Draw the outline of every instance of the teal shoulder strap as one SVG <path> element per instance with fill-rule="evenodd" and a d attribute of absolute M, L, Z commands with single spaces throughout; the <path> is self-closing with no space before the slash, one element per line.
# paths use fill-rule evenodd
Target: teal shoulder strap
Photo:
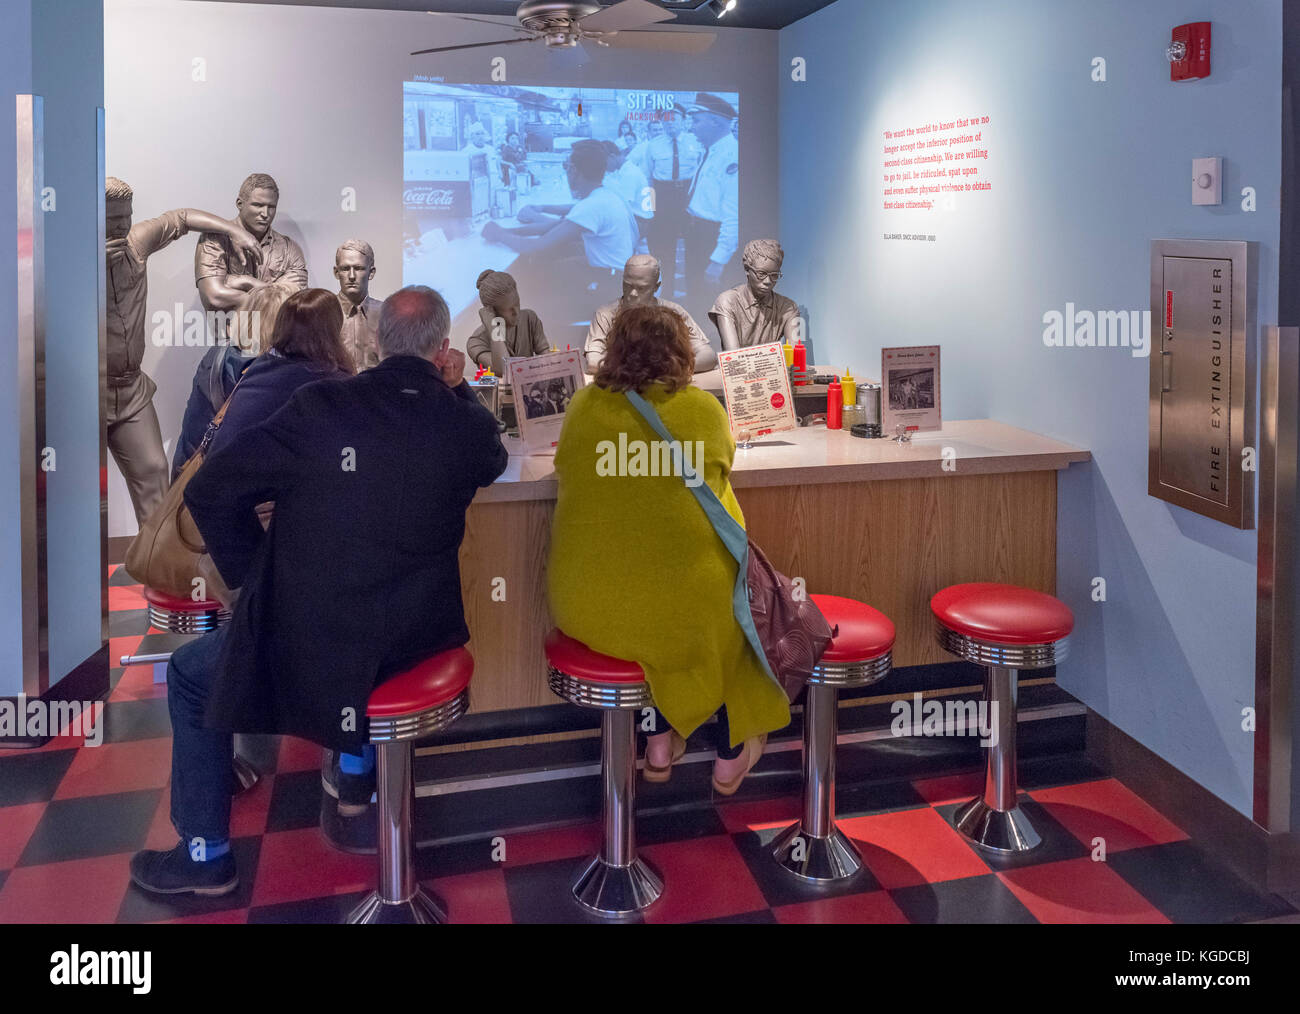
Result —
<path fill-rule="evenodd" d="M 687 487 L 697 499 L 724 545 L 738 563 L 738 572 L 733 594 L 733 612 L 745 635 L 768 676 L 777 680 L 770 668 L 755 626 L 749 604 L 748 581 L 748 538 L 744 529 L 730 514 L 703 477 L 696 474 L 685 459 L 681 443 L 675 440 L 652 405 L 636 391 L 626 390 L 626 397 L 660 438 L 666 441 L 670 448 L 672 458 Z"/>

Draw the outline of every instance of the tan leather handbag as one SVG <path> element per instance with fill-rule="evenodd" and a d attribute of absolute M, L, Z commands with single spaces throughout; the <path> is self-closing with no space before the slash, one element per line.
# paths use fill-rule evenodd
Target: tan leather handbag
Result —
<path fill-rule="evenodd" d="M 200 572 L 199 559 L 206 552 L 203 540 L 184 502 L 184 490 L 200 466 L 234 395 L 234 390 L 218 411 L 206 432 L 199 448 L 188 461 L 159 504 L 142 525 L 127 551 L 124 566 L 130 576 L 147 587 L 181 598 L 227 602 L 232 597 L 214 566 L 206 566 Z"/>

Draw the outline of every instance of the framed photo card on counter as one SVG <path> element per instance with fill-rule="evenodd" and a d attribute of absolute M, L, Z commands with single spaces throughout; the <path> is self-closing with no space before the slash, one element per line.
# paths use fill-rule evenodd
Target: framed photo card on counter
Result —
<path fill-rule="evenodd" d="M 510 359 L 509 372 L 521 440 L 528 449 L 535 452 L 553 449 L 557 444 L 568 405 L 576 391 L 584 386 L 585 380 L 579 351 L 566 350 L 532 357 Z"/>
<path fill-rule="evenodd" d="M 940 346 L 882 348 L 881 397 L 882 435 L 888 438 L 895 434 L 901 423 L 907 432 L 934 431 L 942 429 Z"/>

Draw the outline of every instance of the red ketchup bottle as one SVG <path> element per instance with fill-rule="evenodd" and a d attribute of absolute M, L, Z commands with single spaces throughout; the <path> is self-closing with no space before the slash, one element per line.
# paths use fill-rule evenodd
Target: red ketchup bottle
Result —
<path fill-rule="evenodd" d="M 800 340 L 794 347 L 793 352 L 794 356 L 793 365 L 796 386 L 804 386 L 808 385 L 807 372 L 807 348 Z"/>
<path fill-rule="evenodd" d="M 837 375 L 828 386 L 827 393 L 827 428 L 831 430 L 842 430 L 843 390 Z"/>

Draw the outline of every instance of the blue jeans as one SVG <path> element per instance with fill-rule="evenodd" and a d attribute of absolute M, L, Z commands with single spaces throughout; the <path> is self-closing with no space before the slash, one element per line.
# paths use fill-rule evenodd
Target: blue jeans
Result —
<path fill-rule="evenodd" d="M 227 629 L 222 627 L 185 644 L 173 653 L 167 669 L 168 705 L 173 733 L 171 794 L 171 821 L 183 841 L 201 837 L 208 841 L 228 839 L 231 801 L 234 789 L 233 734 L 203 728 L 203 720 L 212 685 L 219 671 L 219 659 Z"/>
<path fill-rule="evenodd" d="M 729 722 L 725 705 L 716 713 L 716 720 L 710 728 L 712 732 L 714 746 L 719 758 L 725 760 L 733 760 L 741 756 L 744 749 L 744 742 L 733 748 L 730 743 L 730 735 Z M 657 707 L 654 711 L 654 727 L 657 731 L 652 734 L 662 734 L 670 729 L 671 725 Z"/>

